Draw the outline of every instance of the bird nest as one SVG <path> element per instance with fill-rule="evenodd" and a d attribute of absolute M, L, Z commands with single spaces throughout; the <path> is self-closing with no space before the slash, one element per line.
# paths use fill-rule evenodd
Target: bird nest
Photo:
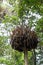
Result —
<path fill-rule="evenodd" d="M 31 49 L 35 49 L 37 46 L 38 41 L 37 36 L 35 32 L 30 30 L 28 26 L 17 26 L 12 32 L 10 44 L 11 44 L 12 48 L 21 52 L 25 50 L 25 47 L 29 52 Z"/>

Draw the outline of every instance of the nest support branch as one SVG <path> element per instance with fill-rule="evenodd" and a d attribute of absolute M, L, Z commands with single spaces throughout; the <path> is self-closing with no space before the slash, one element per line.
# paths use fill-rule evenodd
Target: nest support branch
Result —
<path fill-rule="evenodd" d="M 24 65 L 28 65 L 28 50 L 26 48 L 24 51 Z"/>

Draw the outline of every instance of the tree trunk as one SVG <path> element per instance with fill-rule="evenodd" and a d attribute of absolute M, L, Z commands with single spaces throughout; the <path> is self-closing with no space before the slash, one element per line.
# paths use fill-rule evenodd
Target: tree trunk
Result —
<path fill-rule="evenodd" d="M 24 65 L 28 65 L 28 51 L 26 50 L 24 50 Z"/>
<path fill-rule="evenodd" d="M 36 53 L 34 49 L 34 65 L 36 65 Z"/>

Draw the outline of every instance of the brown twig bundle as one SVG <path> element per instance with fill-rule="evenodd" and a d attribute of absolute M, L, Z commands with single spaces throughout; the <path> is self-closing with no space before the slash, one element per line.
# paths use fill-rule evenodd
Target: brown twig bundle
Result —
<path fill-rule="evenodd" d="M 13 32 L 12 30 L 11 41 L 10 42 L 13 49 L 17 50 L 21 52 L 25 50 L 25 47 L 29 52 L 29 50 L 34 49 L 38 46 L 37 45 L 38 41 L 37 36 L 35 32 L 30 30 L 28 26 L 17 26 L 14 30 Z"/>

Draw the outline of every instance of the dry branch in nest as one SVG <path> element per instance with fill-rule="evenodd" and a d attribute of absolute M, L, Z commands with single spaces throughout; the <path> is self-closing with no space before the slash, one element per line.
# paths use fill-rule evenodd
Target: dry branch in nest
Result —
<path fill-rule="evenodd" d="M 38 40 L 37 36 L 35 32 L 30 30 L 28 26 L 17 26 L 12 32 L 11 39 L 10 43 L 11 43 L 12 48 L 21 52 L 25 50 L 25 47 L 29 52 L 31 49 L 35 49 L 37 46 Z"/>

